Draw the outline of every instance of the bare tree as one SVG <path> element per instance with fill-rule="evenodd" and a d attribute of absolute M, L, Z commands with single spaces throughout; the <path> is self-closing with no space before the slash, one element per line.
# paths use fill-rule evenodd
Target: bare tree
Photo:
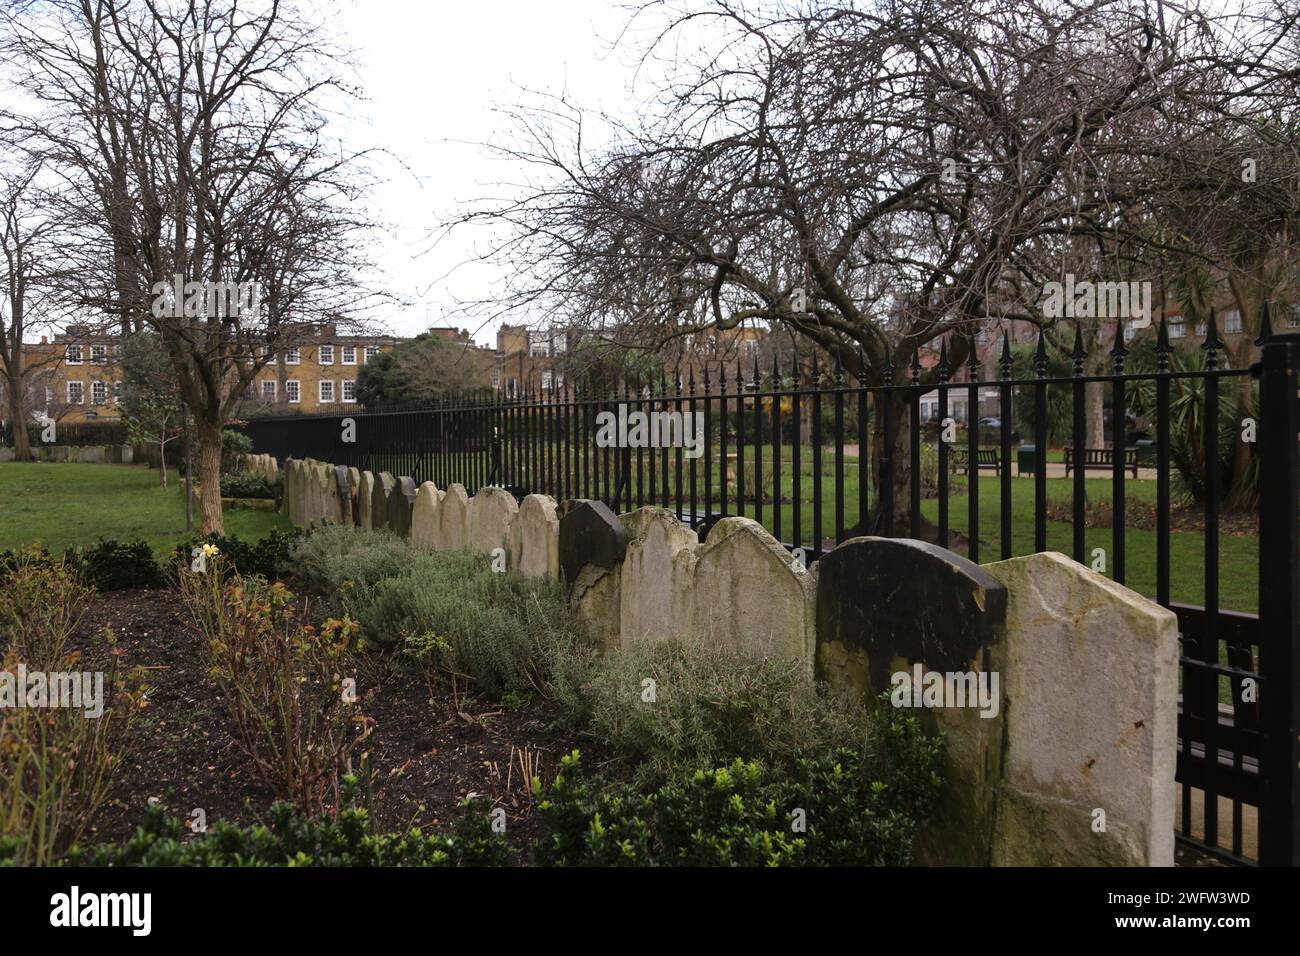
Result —
<path fill-rule="evenodd" d="M 487 201 L 450 224 L 487 223 L 502 235 L 486 256 L 506 265 L 513 284 L 507 302 L 478 305 L 533 312 L 546 324 L 582 325 L 607 339 L 644 345 L 749 321 L 790 329 L 831 353 L 851 373 L 870 385 L 905 380 L 919 348 L 946 335 L 951 366 L 965 362 L 974 330 L 994 320 L 1019 319 L 1046 325 L 1040 305 L 1044 285 L 1075 265 L 1150 242 L 1150 224 L 1137 215 L 1152 197 L 1195 188 L 1190 180 L 1170 184 L 1171 155 L 1210 122 L 1226 130 L 1291 76 L 1278 51 L 1295 41 L 1297 20 L 1280 5 L 1273 12 L 1209 15 L 1192 3 L 1054 2 L 1047 0 L 883 0 L 863 6 L 714 1 L 706 4 L 648 4 L 637 10 L 627 32 L 650 37 L 638 50 L 643 74 L 663 76 L 636 126 L 613 122 L 593 132 L 588 115 L 562 97 L 509 110 L 515 139 L 497 147 L 505 157 L 528 165 L 528 180 L 506 201 Z M 910 478 L 906 403 L 895 402 L 893 477 L 900 489 Z M 872 451 L 876 460 L 886 453 L 883 410 L 877 409 Z M 895 521 L 905 521 L 908 495 L 897 493 Z"/>
<path fill-rule="evenodd" d="M 25 337 L 30 331 L 50 318 L 51 300 L 38 298 L 39 293 L 50 294 L 48 282 L 52 275 L 54 253 L 50 243 L 55 224 L 42 205 L 37 180 L 41 171 L 38 163 L 22 162 L 15 168 L 0 170 L 0 283 L 4 295 L 0 302 L 0 369 L 16 461 L 32 460 L 32 454 L 26 426 L 32 410 L 33 384 L 41 368 L 55 361 L 53 354 L 34 356 L 26 347 Z"/>
<path fill-rule="evenodd" d="M 228 0 L 195 0 L 167 6 L 148 0 L 60 0 L 49 4 L 20 4 L 4 19 L 5 52 L 26 65 L 22 88 L 42 109 L 24 120 L 35 143 L 69 181 L 68 213 L 82 224 L 80 299 L 128 330 L 155 329 L 176 373 L 178 388 L 196 423 L 203 532 L 223 530 L 219 483 L 221 431 L 258 369 L 319 320 L 359 323 L 369 299 L 358 277 L 364 264 L 355 251 L 364 248 L 364 157 L 326 141 L 328 112 L 353 95 L 335 73 L 340 59 L 320 31 L 289 3 L 272 0 L 247 5 Z M 204 291 L 233 287 L 257 289 L 238 309 L 218 303 Z M 165 297 L 180 277 L 180 296 Z"/>

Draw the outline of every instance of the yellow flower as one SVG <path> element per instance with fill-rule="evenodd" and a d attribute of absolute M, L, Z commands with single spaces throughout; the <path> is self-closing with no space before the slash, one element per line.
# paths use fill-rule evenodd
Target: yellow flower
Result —
<path fill-rule="evenodd" d="M 202 551 L 204 555 L 208 557 L 213 557 L 219 554 L 219 548 L 211 543 L 203 545 Z"/>

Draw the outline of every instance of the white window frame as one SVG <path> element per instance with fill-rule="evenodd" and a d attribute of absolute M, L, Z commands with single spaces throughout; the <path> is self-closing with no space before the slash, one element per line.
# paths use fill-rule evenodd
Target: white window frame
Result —
<path fill-rule="evenodd" d="M 323 344 L 318 347 L 318 362 L 322 365 L 333 365 L 335 362 L 334 347 L 332 344 Z"/>
<path fill-rule="evenodd" d="M 45 388 L 45 409 L 48 410 L 55 402 L 55 390 L 53 386 L 47 386 Z"/>
<path fill-rule="evenodd" d="M 273 379 L 266 379 L 261 382 L 261 399 L 268 400 L 273 402 L 277 400 L 278 384 L 277 380 Z"/>
<path fill-rule="evenodd" d="M 288 404 L 299 404 L 301 401 L 301 388 L 300 381 L 295 379 L 288 379 L 286 382 L 286 396 Z"/>
<path fill-rule="evenodd" d="M 119 405 L 121 400 L 121 394 L 123 386 L 123 382 L 119 380 L 113 383 L 112 398 L 113 405 Z"/>
<path fill-rule="evenodd" d="M 1186 324 L 1183 316 L 1170 316 L 1167 321 L 1168 337 L 1171 339 L 1186 337 Z"/>
<path fill-rule="evenodd" d="M 490 384 L 495 389 L 500 389 L 500 369 L 495 367 L 490 370 Z"/>
<path fill-rule="evenodd" d="M 1236 309 L 1233 309 L 1223 312 L 1223 330 L 1225 334 L 1239 334 L 1242 330 L 1242 319 L 1240 311 Z"/>
<path fill-rule="evenodd" d="M 324 405 L 335 403 L 336 387 L 335 379 L 322 379 L 318 381 L 318 404 Z M 325 396 L 325 387 L 329 385 L 330 396 L 327 400 Z"/>
<path fill-rule="evenodd" d="M 108 390 L 105 382 L 98 380 L 92 380 L 90 384 L 90 401 L 92 406 L 105 406 L 108 402 Z"/>
<path fill-rule="evenodd" d="M 345 379 L 341 381 L 340 396 L 341 403 L 352 404 L 356 403 L 356 379 Z M 351 392 L 350 398 L 349 391 Z"/>
<path fill-rule="evenodd" d="M 348 345 L 344 345 L 340 347 L 340 364 L 345 365 L 357 365 L 357 359 L 356 346 Z"/>
<path fill-rule="evenodd" d="M 68 405 L 83 405 L 85 397 L 85 382 L 70 380 L 65 383 L 66 387 L 65 392 Z M 73 393 L 74 386 L 76 386 L 77 392 L 77 396 L 74 400 Z"/>
<path fill-rule="evenodd" d="M 541 374 L 541 389 L 548 391 L 551 389 L 553 381 L 553 375 L 551 369 L 544 369 Z"/>
<path fill-rule="evenodd" d="M 84 364 L 84 355 L 82 346 L 78 344 L 70 344 L 65 347 L 65 364 L 79 366 Z"/>
<path fill-rule="evenodd" d="M 364 349 L 364 362 L 368 363 L 373 358 L 379 354 L 379 350 L 378 346 L 366 346 Z"/>
<path fill-rule="evenodd" d="M 301 360 L 300 351 L 298 347 L 284 349 L 285 365 L 299 365 Z"/>
<path fill-rule="evenodd" d="M 97 345 L 93 344 L 89 346 L 90 364 L 99 365 L 108 365 L 108 349 L 106 345 Z"/>

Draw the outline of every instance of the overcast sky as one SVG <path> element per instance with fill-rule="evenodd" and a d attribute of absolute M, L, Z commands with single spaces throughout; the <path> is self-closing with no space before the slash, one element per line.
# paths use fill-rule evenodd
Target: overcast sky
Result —
<path fill-rule="evenodd" d="M 490 4 L 433 2 L 426 0 L 340 0 L 341 14 L 333 23 L 340 39 L 356 49 L 356 76 L 368 99 L 358 107 L 364 120 L 345 134 L 355 145 L 380 145 L 400 156 L 410 171 L 387 159 L 377 165 L 383 183 L 374 194 L 374 212 L 394 228 L 375 258 L 384 268 L 394 290 L 416 301 L 411 307 L 394 313 L 388 323 L 394 332 L 409 336 L 431 325 L 467 323 L 449 314 L 460 300 L 489 297 L 496 275 L 483 265 L 460 266 L 482 242 L 482 237 L 457 232 L 430 251 L 429 233 L 441 219 L 474 198 L 497 193 L 491 183 L 511 177 L 478 144 L 500 135 L 503 123 L 493 106 L 520 101 L 520 87 L 557 93 L 564 91 L 585 107 L 625 115 L 634 107 L 634 73 L 625 50 L 609 54 L 609 43 L 626 23 L 626 11 L 606 0 L 503 0 Z M 493 327 L 470 328 L 478 342 L 495 342 Z"/>

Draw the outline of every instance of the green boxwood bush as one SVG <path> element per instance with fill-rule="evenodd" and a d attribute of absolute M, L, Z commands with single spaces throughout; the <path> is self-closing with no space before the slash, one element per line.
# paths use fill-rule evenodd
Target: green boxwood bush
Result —
<path fill-rule="evenodd" d="M 504 838 L 492 830 L 487 801 L 466 800 L 452 835 L 425 834 L 416 828 L 404 833 L 372 833 L 367 811 L 355 804 L 356 778 L 345 780 L 345 804 L 336 815 L 317 818 L 305 816 L 287 802 L 271 807 L 268 824 L 243 827 L 220 820 L 196 838 L 184 839 L 185 823 L 167 816 L 160 807 L 149 807 L 145 821 L 125 844 L 72 851 L 68 862 L 83 866 L 287 866 L 304 867 L 453 866 L 499 866 L 510 861 Z M 0 846 L 0 863 L 4 862 L 4 849 Z"/>
<path fill-rule="evenodd" d="M 291 558 L 295 547 L 304 534 L 302 529 L 293 528 L 288 530 L 273 529 L 257 542 L 246 542 L 234 535 L 228 536 L 216 534 L 198 535 L 176 544 L 172 558 L 173 570 L 189 566 L 193 548 L 206 544 L 215 545 L 236 573 L 244 575 L 258 575 L 269 580 L 274 579 L 291 569 Z"/>
<path fill-rule="evenodd" d="M 577 751 L 565 759 L 548 795 L 543 796 L 540 781 L 534 781 L 543 831 L 535 846 L 535 860 L 542 865 L 844 866 L 907 865 L 917 831 L 938 798 L 941 751 L 937 739 L 924 737 L 915 718 L 890 710 L 880 716 L 889 726 L 886 736 L 900 749 L 892 763 L 880 766 L 856 751 L 842 750 L 797 760 L 792 770 L 777 773 L 757 761 L 733 760 L 730 764 L 682 774 L 648 793 L 626 783 L 584 775 Z"/>
<path fill-rule="evenodd" d="M 282 480 L 270 481 L 261 476 L 247 471 L 238 470 L 220 475 L 221 496 L 231 498 L 259 498 L 279 500 L 282 494 Z"/>

